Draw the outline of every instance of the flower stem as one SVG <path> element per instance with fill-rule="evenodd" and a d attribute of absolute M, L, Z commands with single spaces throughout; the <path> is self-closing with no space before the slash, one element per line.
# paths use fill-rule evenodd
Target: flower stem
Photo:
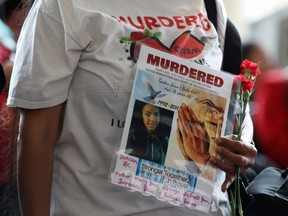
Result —
<path fill-rule="evenodd" d="M 243 212 L 241 199 L 240 186 L 240 169 L 241 168 L 237 167 L 236 172 L 236 183 L 235 187 L 237 187 L 237 193 L 234 195 L 237 195 L 236 201 L 237 199 L 238 210 L 239 216 L 243 216 Z"/>

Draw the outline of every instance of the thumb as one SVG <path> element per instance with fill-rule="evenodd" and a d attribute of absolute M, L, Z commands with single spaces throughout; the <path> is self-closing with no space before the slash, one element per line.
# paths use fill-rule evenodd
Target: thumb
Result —
<path fill-rule="evenodd" d="M 226 178 L 221 187 L 222 192 L 226 192 L 228 188 L 233 182 L 235 178 L 234 175 L 232 175 L 228 174 L 227 176 L 226 174 Z"/>

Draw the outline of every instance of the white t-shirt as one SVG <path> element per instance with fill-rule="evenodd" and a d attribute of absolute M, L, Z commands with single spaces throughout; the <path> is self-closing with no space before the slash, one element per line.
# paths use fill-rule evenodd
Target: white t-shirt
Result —
<path fill-rule="evenodd" d="M 222 1 L 216 0 L 218 11 L 218 35 L 212 24 L 208 20 L 203 0 L 180 0 L 176 1 L 168 0 L 64 0 L 36 0 L 24 24 L 18 45 L 7 105 L 32 109 L 50 107 L 66 101 L 66 105 L 62 133 L 56 145 L 53 184 L 52 211 L 51 216 L 84 216 L 161 215 L 169 216 L 176 215 L 191 215 L 191 212 L 182 211 L 166 203 L 121 189 L 110 183 L 108 179 L 112 156 L 119 146 L 135 71 L 135 64 L 132 60 L 132 40 L 140 36 L 147 35 L 155 35 L 159 40 L 159 46 L 164 47 L 169 52 L 174 51 L 185 58 L 186 53 L 193 53 L 192 60 L 217 69 L 221 66 L 226 17 Z M 216 196 L 220 203 L 222 212 L 217 215 L 227 214 L 229 207 L 226 195 L 218 191 Z M 181 34 L 191 30 L 191 37 L 187 40 L 181 38 Z"/>

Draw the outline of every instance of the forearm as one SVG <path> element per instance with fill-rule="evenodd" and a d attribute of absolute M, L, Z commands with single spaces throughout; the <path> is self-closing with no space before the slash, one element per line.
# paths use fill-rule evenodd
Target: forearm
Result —
<path fill-rule="evenodd" d="M 20 135 L 20 146 L 18 162 L 18 175 L 19 195 L 22 214 L 24 216 L 50 216 L 51 187 L 52 183 L 54 148 L 58 135 L 62 105 L 58 105 L 58 106 L 41 110 L 27 110 L 21 114 Z"/>
<path fill-rule="evenodd" d="M 52 180 L 53 156 L 51 152 L 49 152 L 42 148 L 40 143 L 36 144 L 32 142 L 30 143 L 23 143 L 20 151 L 18 165 L 18 180 L 19 192 L 21 208 L 23 216 L 49 216 L 50 210 L 51 184 Z"/>

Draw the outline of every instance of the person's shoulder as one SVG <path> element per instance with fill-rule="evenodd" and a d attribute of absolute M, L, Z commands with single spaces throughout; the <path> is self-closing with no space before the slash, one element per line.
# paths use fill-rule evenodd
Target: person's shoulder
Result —
<path fill-rule="evenodd" d="M 28 16 L 31 15 L 34 17 L 36 14 L 36 17 L 42 16 L 42 15 L 56 19 L 60 16 L 56 14 L 60 14 L 59 11 L 59 7 L 58 0 L 40 0 L 38 1 L 34 1 L 30 9 Z"/>
<path fill-rule="evenodd" d="M 75 1 L 71 0 L 69 1 L 57 0 L 38 0 L 40 1 L 35 1 L 31 8 L 32 13 L 39 13 L 39 12 L 47 16 L 60 21 L 62 16 L 65 16 L 65 14 L 70 14 L 72 17 L 73 2 Z"/>

